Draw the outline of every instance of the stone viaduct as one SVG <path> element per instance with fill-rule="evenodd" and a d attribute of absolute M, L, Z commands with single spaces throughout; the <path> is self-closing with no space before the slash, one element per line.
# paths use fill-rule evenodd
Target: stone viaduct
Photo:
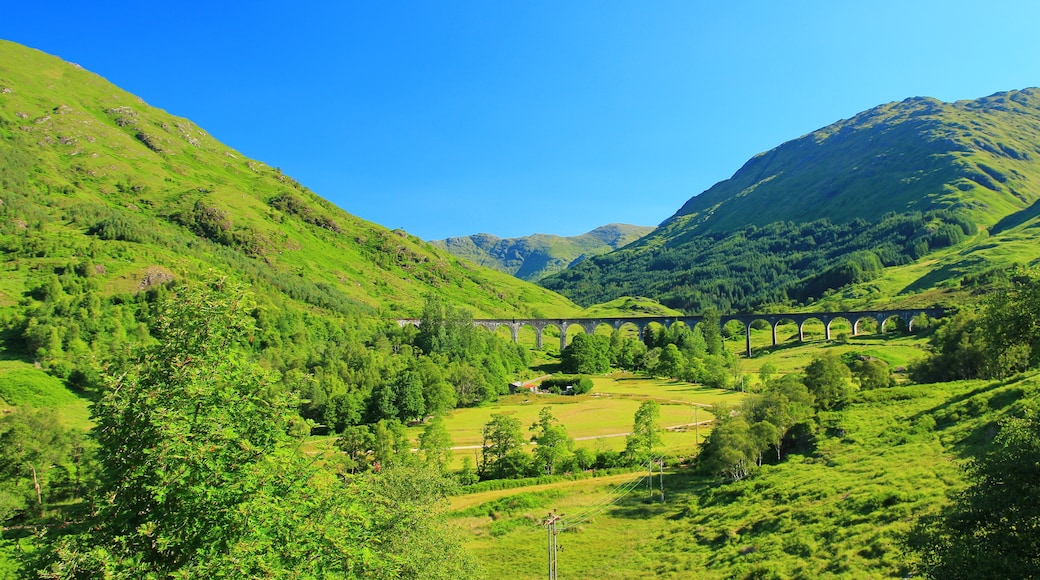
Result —
<path fill-rule="evenodd" d="M 757 321 L 763 321 L 769 324 L 772 330 L 772 345 L 777 345 L 777 327 L 783 323 L 795 323 L 798 327 L 800 341 L 805 341 L 804 326 L 807 321 L 816 320 L 824 324 L 826 340 L 831 340 L 831 325 L 835 320 L 844 319 L 852 326 L 854 336 L 860 334 L 860 323 L 864 320 L 876 320 L 878 333 L 884 333 L 886 324 L 893 319 L 901 320 L 909 330 L 913 330 L 913 318 L 921 314 L 936 318 L 942 315 L 942 308 L 912 309 L 770 314 L 733 314 L 720 316 L 720 324 L 724 326 L 731 321 L 738 321 L 744 326 L 747 357 L 752 355 L 751 338 L 751 326 Z M 666 316 L 661 317 L 619 317 L 540 319 L 474 319 L 473 324 L 495 332 L 501 326 L 509 328 L 514 342 L 518 342 L 520 330 L 524 325 L 534 328 L 537 347 L 541 349 L 543 332 L 548 326 L 556 327 L 560 332 L 560 349 L 566 348 L 568 330 L 577 324 L 586 334 L 594 334 L 598 326 L 605 325 L 617 330 L 626 325 L 634 325 L 641 338 L 650 323 L 656 323 L 667 328 L 679 321 L 692 329 L 704 319 L 700 316 Z M 397 324 L 419 326 L 421 321 L 417 319 L 399 319 Z"/>

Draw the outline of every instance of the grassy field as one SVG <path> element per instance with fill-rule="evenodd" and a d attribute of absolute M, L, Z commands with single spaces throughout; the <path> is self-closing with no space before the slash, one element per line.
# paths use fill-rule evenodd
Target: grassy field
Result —
<path fill-rule="evenodd" d="M 91 426 L 89 410 L 90 401 L 71 392 L 60 380 L 37 369 L 31 364 L 16 360 L 0 360 L 0 407 L 0 413 L 11 412 L 15 407 L 36 408 L 52 408 L 56 410 L 60 421 L 67 428 L 88 430 Z"/>
<path fill-rule="evenodd" d="M 546 530 L 540 523 L 551 509 L 563 514 L 564 531 L 558 536 L 560 576 L 575 578 L 625 578 L 646 577 L 683 578 L 906 577 L 910 562 L 899 546 L 899 538 L 919 515 L 933 511 L 947 501 L 945 493 L 963 484 L 959 463 L 992 435 L 995 421 L 1024 404 L 1035 404 L 1040 384 L 1036 374 L 1003 383 L 966 382 L 941 385 L 905 386 L 864 392 L 842 413 L 829 416 L 810 453 L 789 456 L 782 464 L 764 466 L 757 477 L 727 485 L 677 468 L 664 475 L 665 501 L 651 500 L 639 473 L 453 498 L 453 521 L 468 534 L 468 548 L 483 561 L 488 577 L 537 578 L 546 574 Z M 637 483 L 628 495 L 621 495 L 631 481 Z"/>

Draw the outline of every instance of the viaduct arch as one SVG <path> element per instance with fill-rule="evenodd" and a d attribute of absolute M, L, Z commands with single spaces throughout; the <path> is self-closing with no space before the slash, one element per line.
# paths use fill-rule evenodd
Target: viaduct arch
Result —
<path fill-rule="evenodd" d="M 904 309 L 798 313 L 770 314 L 733 314 L 720 316 L 720 325 L 724 326 L 731 321 L 738 321 L 744 326 L 747 357 L 752 355 L 751 338 L 751 326 L 757 321 L 766 321 L 772 329 L 772 345 L 777 345 L 777 328 L 783 321 L 797 324 L 800 342 L 805 340 L 804 327 L 808 320 L 819 320 L 824 326 L 826 340 L 831 340 L 831 323 L 841 318 L 849 322 L 853 329 L 853 336 L 860 335 L 860 323 L 865 320 L 876 321 L 879 333 L 884 333 L 887 323 L 894 318 L 901 320 L 909 330 L 913 330 L 913 318 L 921 314 L 934 318 L 940 317 L 943 311 L 940 307 L 919 309 Z M 543 331 L 551 325 L 560 329 L 560 351 L 566 347 L 568 328 L 577 325 L 587 334 L 593 334 L 599 325 L 606 325 L 617 330 L 627 323 L 636 326 L 640 338 L 644 337 L 648 325 L 654 322 L 667 328 L 679 321 L 692 328 L 704 320 L 702 316 L 672 316 L 668 317 L 613 317 L 591 318 L 525 319 L 474 319 L 473 324 L 487 329 L 493 333 L 503 326 L 509 328 L 513 343 L 518 342 L 521 327 L 528 326 L 534 328 L 537 348 L 543 347 Z M 397 319 L 399 326 L 413 325 L 418 327 L 422 322 L 418 319 Z"/>

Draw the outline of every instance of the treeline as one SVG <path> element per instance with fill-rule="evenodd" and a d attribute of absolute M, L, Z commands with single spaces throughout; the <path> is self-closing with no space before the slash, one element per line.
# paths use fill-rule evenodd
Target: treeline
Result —
<path fill-rule="evenodd" d="M 628 337 L 616 329 L 610 336 L 577 334 L 561 354 L 561 367 L 566 372 L 581 374 L 602 374 L 614 368 L 703 384 L 715 388 L 730 388 L 739 378 L 739 356 L 725 349 L 718 310 L 710 309 L 704 315 L 702 321 L 693 328 L 678 322 L 666 328 L 661 325 L 652 325 L 644 333 L 643 340 Z"/>
<path fill-rule="evenodd" d="M 508 392 L 508 382 L 527 368 L 527 352 L 516 344 L 473 327 L 471 316 L 463 310 L 431 298 L 424 308 L 421 327 L 400 328 L 394 323 L 376 323 L 369 317 L 311 313 L 260 299 L 249 315 L 256 321 L 251 343 L 262 364 L 280 375 L 279 388 L 301 394 L 300 415 L 337 434 L 349 426 L 392 420 L 407 423 L 457 407 L 475 405 Z M 89 256 L 54 268 L 54 272 L 33 278 L 19 311 L 0 321 L 14 335 L 13 346 L 21 347 L 51 373 L 84 392 L 98 391 L 100 372 L 105 366 L 123 363 L 132 345 L 154 342 L 149 321 L 156 305 L 181 285 L 165 279 L 147 291 L 109 296 L 102 292 L 98 267 Z"/>
<path fill-rule="evenodd" d="M 463 467 L 458 476 L 460 483 L 469 484 L 487 480 L 528 478 L 591 470 L 638 466 L 650 458 L 656 448 L 662 446 L 659 404 L 652 400 L 642 402 L 634 415 L 632 432 L 626 438 L 626 448 L 621 452 L 607 449 L 594 450 L 576 446 L 566 429 L 555 417 L 548 406 L 541 409 L 538 420 L 529 427 L 530 437 L 525 439 L 523 426 L 516 417 L 506 414 L 492 414 L 490 420 L 482 427 L 482 442 L 478 466 L 469 457 L 463 458 Z M 524 447 L 529 442 L 534 445 L 532 452 L 525 451 Z"/>
<path fill-rule="evenodd" d="M 893 384 L 890 370 L 884 361 L 851 353 L 842 356 L 825 355 L 814 358 L 803 372 L 777 376 L 771 364 L 763 365 L 760 374 L 761 386 L 747 396 L 736 410 L 721 405 L 714 408 L 715 426 L 703 446 L 698 461 L 701 468 L 707 472 L 731 480 L 738 480 L 750 476 L 765 462 L 780 462 L 789 450 L 799 448 L 809 450 L 816 430 L 823 427 L 840 429 L 840 424 L 825 424 L 838 415 L 856 390 L 886 387 Z"/>
<path fill-rule="evenodd" d="M 4 574 L 54 578 L 237 577 L 452 578 L 472 575 L 473 563 L 439 519 L 440 505 L 453 486 L 432 464 L 410 455 L 376 473 L 351 473 L 338 453 L 317 461 L 299 450 L 308 426 L 299 418 L 295 395 L 279 386 L 277 374 L 259 364 L 250 342 L 255 333 L 254 302 L 237 287 L 217 279 L 207 286 L 181 286 L 155 305 L 146 320 L 155 340 L 134 344 L 124 362 L 110 364 L 100 378 L 104 386 L 90 413 L 95 426 L 86 438 L 69 435 L 48 411 L 20 410 L 0 419 L 0 521 L 22 531 L 17 550 L 5 545 L 6 551 L 20 559 L 21 570 L 4 569 Z"/>
<path fill-rule="evenodd" d="M 1040 271 L 1019 268 L 1008 274 L 987 273 L 987 278 L 998 282 L 978 309 L 964 308 L 942 322 L 935 330 L 929 342 L 930 355 L 911 366 L 911 377 L 919 383 L 984 378 L 1003 378 L 1040 365 Z"/>
<path fill-rule="evenodd" d="M 806 223 L 776 222 L 762 227 L 748 226 L 732 232 L 679 237 L 660 247 L 642 246 L 593 257 L 565 271 L 542 279 L 539 283 L 585 306 L 608 301 L 624 294 L 652 297 L 667 306 L 688 312 L 701 312 L 711 308 L 726 312 L 749 311 L 766 304 L 805 303 L 821 297 L 829 291 L 877 277 L 883 267 L 909 263 L 939 248 L 955 245 L 976 233 L 976 225 L 962 214 L 946 211 L 890 213 L 875 224 L 859 219 L 837 225 L 825 219 Z"/>

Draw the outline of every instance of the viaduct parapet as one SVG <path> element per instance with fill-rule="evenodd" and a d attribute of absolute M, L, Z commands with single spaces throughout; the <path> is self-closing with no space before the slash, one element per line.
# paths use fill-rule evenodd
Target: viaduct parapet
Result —
<path fill-rule="evenodd" d="M 752 356 L 751 329 L 753 322 L 764 321 L 770 325 L 772 333 L 772 344 L 777 346 L 777 327 L 783 323 L 795 323 L 798 327 L 800 342 L 805 340 L 804 328 L 806 321 L 815 320 L 824 324 L 826 340 L 831 340 L 831 323 L 842 318 L 852 326 L 854 336 L 860 335 L 860 323 L 865 320 L 875 320 L 879 334 L 884 332 L 888 323 L 894 319 L 901 320 L 909 330 L 913 330 L 913 319 L 922 314 L 935 318 L 942 315 L 942 308 L 904 309 L 773 314 L 733 314 L 720 316 L 720 324 L 724 326 L 731 321 L 738 321 L 744 326 L 747 356 Z M 520 330 L 525 326 L 534 328 L 537 348 L 541 348 L 544 329 L 551 326 L 559 330 L 561 351 L 567 346 L 567 331 L 573 326 L 578 326 L 587 334 L 594 334 L 598 327 L 604 325 L 617 330 L 626 325 L 633 325 L 642 339 L 647 328 L 653 322 L 668 328 L 679 321 L 692 329 L 704 319 L 700 316 L 667 316 L 662 317 L 612 317 L 590 318 L 524 319 L 474 319 L 473 324 L 487 329 L 492 332 L 503 326 L 509 328 L 514 342 L 518 342 Z M 417 327 L 422 323 L 419 319 L 397 319 L 399 326 L 413 325 Z"/>

